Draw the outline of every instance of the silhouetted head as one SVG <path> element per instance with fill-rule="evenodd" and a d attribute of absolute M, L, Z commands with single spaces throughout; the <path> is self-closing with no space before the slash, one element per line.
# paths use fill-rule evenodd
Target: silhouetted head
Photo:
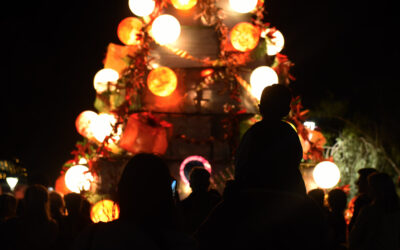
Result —
<path fill-rule="evenodd" d="M 399 198 L 396 192 L 396 188 L 392 179 L 388 174 L 384 173 L 372 173 L 368 178 L 369 192 L 375 203 L 378 203 L 382 205 L 387 209 L 391 211 L 399 208 L 400 204 L 399 203 Z"/>
<path fill-rule="evenodd" d="M 17 199 L 16 201 L 16 199 L 12 194 L 6 193 L 0 195 L 0 221 L 5 220 L 12 217 L 16 216 Z"/>
<path fill-rule="evenodd" d="M 83 198 L 80 194 L 76 193 L 69 193 L 64 196 L 65 204 L 68 212 L 68 216 L 75 216 L 79 215 L 81 210 L 81 206 Z"/>
<path fill-rule="evenodd" d="M 193 192 L 202 191 L 208 191 L 208 189 L 210 185 L 210 174 L 205 168 L 201 167 L 195 167 L 190 171 L 189 178 L 190 186 Z"/>
<path fill-rule="evenodd" d="M 343 190 L 339 189 L 334 189 L 328 192 L 328 202 L 329 206 L 331 209 L 333 211 L 343 213 L 347 206 L 347 196 L 345 192 Z"/>
<path fill-rule="evenodd" d="M 325 193 L 322 189 L 316 188 L 311 190 L 307 193 L 309 197 L 310 197 L 321 207 L 325 206 L 324 205 L 324 201 Z"/>
<path fill-rule="evenodd" d="M 259 108 L 261 114 L 264 118 L 273 119 L 281 119 L 289 113 L 292 96 L 290 89 L 284 85 L 280 84 L 273 84 L 273 85 L 265 87 L 262 93 L 260 101 Z"/>
<path fill-rule="evenodd" d="M 54 219 L 57 216 L 63 215 L 65 211 L 65 204 L 64 199 L 61 194 L 55 191 L 53 191 L 49 193 L 50 209 L 51 214 Z"/>
<path fill-rule="evenodd" d="M 24 210 L 26 215 L 31 218 L 48 220 L 50 219 L 49 210 L 49 202 L 48 191 L 45 186 L 39 184 L 35 184 L 30 186 L 26 189 L 26 190 L 24 198 L 25 208 Z"/>
<path fill-rule="evenodd" d="M 168 167 L 161 157 L 153 154 L 142 153 L 134 155 L 126 165 L 121 176 L 118 186 L 118 197 L 121 214 L 121 219 L 125 218 L 129 218 L 137 220 L 146 220 L 153 216 L 155 219 L 171 212 L 173 202 L 171 186 L 172 179 Z"/>
<path fill-rule="evenodd" d="M 376 169 L 372 168 L 361 168 L 363 169 L 359 169 L 358 172 L 359 176 L 356 182 L 356 184 L 358 188 L 358 192 L 361 193 L 367 193 L 368 189 L 368 176 L 373 173 L 376 173 L 377 171 Z"/>

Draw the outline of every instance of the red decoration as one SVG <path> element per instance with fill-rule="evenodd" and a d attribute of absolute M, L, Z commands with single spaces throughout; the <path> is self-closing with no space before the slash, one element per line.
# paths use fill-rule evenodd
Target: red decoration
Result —
<path fill-rule="evenodd" d="M 127 123 L 120 141 L 119 146 L 125 150 L 135 154 L 140 152 L 149 153 L 163 154 L 167 151 L 169 131 L 168 130 L 172 129 L 172 125 L 167 122 L 159 120 L 150 113 L 135 113 L 129 117 Z"/>

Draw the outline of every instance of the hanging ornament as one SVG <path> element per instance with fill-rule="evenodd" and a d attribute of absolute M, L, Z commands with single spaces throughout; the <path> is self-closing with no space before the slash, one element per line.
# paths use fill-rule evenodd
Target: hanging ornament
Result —
<path fill-rule="evenodd" d="M 93 81 L 94 87 L 97 93 L 100 94 L 108 90 L 113 91 L 116 89 L 116 85 L 119 78 L 119 73 L 113 69 L 109 68 L 105 68 L 100 70 L 96 73 Z"/>
<path fill-rule="evenodd" d="M 197 2 L 197 0 L 171 0 L 172 5 L 177 9 L 182 10 L 188 10 L 195 6 Z"/>
<path fill-rule="evenodd" d="M 119 218 L 119 208 L 117 204 L 113 201 L 109 200 L 102 200 L 98 202 L 92 207 L 90 215 L 91 219 L 94 223 L 103 222 L 109 222 L 115 220 Z"/>
<path fill-rule="evenodd" d="M 126 45 L 137 45 L 141 44 L 141 30 L 143 26 L 143 25 L 142 21 L 138 18 L 134 17 L 127 17 L 120 22 L 117 29 L 117 34 L 120 41 Z"/>
<path fill-rule="evenodd" d="M 255 69 L 254 69 L 250 76 L 251 92 L 252 95 L 259 100 L 261 98 L 261 94 L 264 88 L 273 84 L 275 84 L 279 82 L 278 76 L 274 69 L 270 67 L 266 66 L 261 66 Z"/>
<path fill-rule="evenodd" d="M 155 41 L 161 45 L 163 45 L 170 44 L 174 42 L 179 38 L 181 30 L 180 24 L 179 22 L 174 16 L 165 14 L 159 16 L 153 21 L 151 29 L 151 34 Z"/>
<path fill-rule="evenodd" d="M 340 178 L 340 172 L 336 164 L 332 162 L 328 161 L 322 161 L 316 165 L 313 171 L 313 177 L 316 183 L 319 187 L 328 189 L 333 187 L 339 182 Z"/>
<path fill-rule="evenodd" d="M 250 12 L 256 8 L 258 1 L 259 0 L 229 0 L 230 6 L 234 11 L 241 13 L 246 13 Z"/>
<path fill-rule="evenodd" d="M 162 96 L 163 97 L 168 96 L 176 89 L 177 85 L 177 77 L 174 71 L 167 67 L 159 67 L 157 68 L 152 70 L 149 74 L 147 78 L 147 84 L 150 91 L 154 94 L 158 96 Z"/>
<path fill-rule="evenodd" d="M 129 0 L 128 4 L 130 9 L 134 15 L 141 16 L 141 17 L 150 15 L 153 12 L 155 8 L 155 1 L 153 0 Z"/>
<path fill-rule="evenodd" d="M 240 22 L 233 27 L 230 33 L 230 39 L 233 47 L 237 50 L 243 52 L 249 51 L 255 48 L 257 45 L 259 41 L 260 33 L 258 28 L 250 23 L 246 22 Z"/>
<path fill-rule="evenodd" d="M 284 38 L 282 33 L 278 30 L 274 28 L 269 28 L 267 29 L 261 33 L 261 37 L 265 38 L 266 40 L 266 53 L 270 56 L 276 55 L 278 53 L 283 49 L 284 45 Z"/>
<path fill-rule="evenodd" d="M 91 183 L 94 179 L 92 175 L 87 167 L 82 165 L 77 165 L 70 167 L 67 171 L 65 175 L 65 183 L 68 189 L 73 192 L 78 193 L 82 191 L 87 191 L 90 189 Z"/>
<path fill-rule="evenodd" d="M 98 114 L 93 111 L 87 110 L 82 112 L 78 115 L 78 116 L 75 122 L 75 125 L 78 133 L 84 137 L 90 140 L 91 140 L 95 139 L 92 128 L 92 124 L 96 123 Z"/>

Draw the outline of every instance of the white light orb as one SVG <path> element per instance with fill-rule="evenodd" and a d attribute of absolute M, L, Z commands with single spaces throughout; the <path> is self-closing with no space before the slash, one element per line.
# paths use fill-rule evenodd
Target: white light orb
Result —
<path fill-rule="evenodd" d="M 119 78 L 119 73 L 113 69 L 108 68 L 104 68 L 104 69 L 99 70 L 96 74 L 93 81 L 94 83 L 94 87 L 97 93 L 100 94 L 106 91 L 109 89 L 112 91 L 116 89 L 116 84 Z"/>
<path fill-rule="evenodd" d="M 268 86 L 278 83 L 279 79 L 277 74 L 275 70 L 270 67 L 266 66 L 261 66 L 255 69 L 254 69 L 250 76 L 251 92 L 252 95 L 259 100 L 261 96 L 263 89 Z"/>
<path fill-rule="evenodd" d="M 266 51 L 269 56 L 271 56 L 275 55 L 281 51 L 283 49 L 284 45 L 284 37 L 282 33 L 278 30 L 276 30 L 271 34 L 272 38 L 267 38 L 266 40 L 267 46 Z M 268 28 L 266 32 L 266 33 L 270 32 Z"/>
<path fill-rule="evenodd" d="M 338 167 L 333 162 L 327 161 L 322 161 L 316 165 L 313 171 L 313 177 L 315 182 L 319 187 L 328 189 L 333 187 L 339 182 L 340 176 L 340 172 Z"/>
<path fill-rule="evenodd" d="M 153 0 L 129 0 L 128 4 L 130 9 L 132 12 L 134 14 L 138 16 L 147 16 L 151 14 L 154 11 L 155 7 L 155 1 Z"/>
<path fill-rule="evenodd" d="M 165 15 L 161 15 L 156 18 L 153 22 L 151 29 L 151 33 L 153 37 L 156 42 L 162 45 L 169 44 L 174 42 L 179 38 L 181 30 L 180 23 L 174 16 L 166 14 Z"/>
<path fill-rule="evenodd" d="M 6 177 L 6 181 L 9 186 L 11 190 L 12 191 L 13 191 L 15 187 L 18 182 L 18 178 L 16 177 Z"/>
<path fill-rule="evenodd" d="M 230 5 L 233 10 L 240 13 L 246 13 L 250 12 L 256 8 L 258 0 L 229 0 Z"/>
<path fill-rule="evenodd" d="M 87 167 L 82 165 L 76 165 L 71 167 L 67 170 L 67 171 L 64 178 L 65 178 L 65 183 L 68 189 L 73 192 L 78 193 L 79 193 L 84 190 L 85 191 L 89 190 L 90 188 L 91 183 L 94 179 L 92 175 Z"/>
<path fill-rule="evenodd" d="M 116 123 L 117 120 L 115 116 L 111 114 L 105 113 L 100 113 L 97 117 L 95 122 L 91 125 L 91 130 L 94 136 L 99 142 L 103 142 L 106 136 L 107 136 L 111 135 L 113 131 L 113 127 Z"/>

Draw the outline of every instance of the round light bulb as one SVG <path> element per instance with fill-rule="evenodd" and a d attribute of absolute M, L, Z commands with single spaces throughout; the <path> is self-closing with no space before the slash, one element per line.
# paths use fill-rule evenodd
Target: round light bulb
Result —
<path fill-rule="evenodd" d="M 165 15 L 161 15 L 156 18 L 153 22 L 151 29 L 151 33 L 153 37 L 156 42 L 162 45 L 169 44 L 174 42 L 179 38 L 181 30 L 180 24 L 178 20 L 174 17 L 170 15 L 166 14 Z"/>
<path fill-rule="evenodd" d="M 177 85 L 177 77 L 174 71 L 171 69 L 167 67 L 160 67 L 153 69 L 149 74 L 147 80 L 147 84 L 150 91 L 154 94 L 158 96 L 163 96 L 161 97 L 169 96 L 176 89 Z"/>
<path fill-rule="evenodd" d="M 195 6 L 197 2 L 197 0 L 171 0 L 172 5 L 177 9 L 182 10 L 188 10 Z"/>
<path fill-rule="evenodd" d="M 106 136 L 107 136 L 111 135 L 113 131 L 113 127 L 116 123 L 116 119 L 114 115 L 105 113 L 100 113 L 97 117 L 96 122 L 92 124 L 91 130 L 92 130 L 94 136 L 99 142 L 103 142 Z"/>
<path fill-rule="evenodd" d="M 89 140 L 93 140 L 94 138 L 93 132 L 92 129 L 92 124 L 96 123 L 98 114 L 93 111 L 87 110 L 82 112 L 78 115 L 78 116 L 75 122 L 76 128 L 78 133 L 83 136 L 89 139 Z"/>
<path fill-rule="evenodd" d="M 134 14 L 138 16 L 147 16 L 151 14 L 154 11 L 155 7 L 155 1 L 153 0 L 129 0 L 128 4 L 130 9 L 132 12 Z"/>
<path fill-rule="evenodd" d="M 94 204 L 91 210 L 91 219 L 94 223 L 103 222 L 109 222 L 115 220 L 119 218 L 119 208 L 117 204 L 113 201 L 109 200 L 102 200 Z"/>
<path fill-rule="evenodd" d="M 229 0 L 230 5 L 233 10 L 240 13 L 246 13 L 250 12 L 256 8 L 258 1 L 259 0 Z"/>
<path fill-rule="evenodd" d="M 90 189 L 91 182 L 93 182 L 93 177 L 86 166 L 80 165 L 76 165 L 71 167 L 67 170 L 67 171 L 65 175 L 65 183 L 68 189 L 73 192 L 78 193 L 79 193 L 83 190 L 86 191 Z"/>
<path fill-rule="evenodd" d="M 331 188 L 337 184 L 340 178 L 340 172 L 337 166 L 333 162 L 327 161 L 322 161 L 316 165 L 313 171 L 313 177 L 315 182 L 319 187 L 324 188 Z"/>
<path fill-rule="evenodd" d="M 119 78 L 119 73 L 113 69 L 108 68 L 104 68 L 104 69 L 99 70 L 96 74 L 93 81 L 94 83 L 94 87 L 97 93 L 101 94 L 109 89 L 109 90 L 113 91 L 117 88 L 115 86 Z"/>
<path fill-rule="evenodd" d="M 271 38 L 267 37 L 266 40 L 266 50 L 267 54 L 271 56 L 275 55 L 281 51 L 283 49 L 284 45 L 284 37 L 282 33 L 278 30 L 275 30 L 271 35 L 270 33 Z M 260 36 L 265 37 L 270 31 L 270 29 L 268 29 Z"/>
<path fill-rule="evenodd" d="M 266 66 L 261 66 L 255 69 L 254 69 L 250 76 L 251 92 L 252 95 L 259 100 L 263 91 L 265 87 L 278 83 L 279 79 L 277 74 L 275 70 L 270 67 Z"/>

